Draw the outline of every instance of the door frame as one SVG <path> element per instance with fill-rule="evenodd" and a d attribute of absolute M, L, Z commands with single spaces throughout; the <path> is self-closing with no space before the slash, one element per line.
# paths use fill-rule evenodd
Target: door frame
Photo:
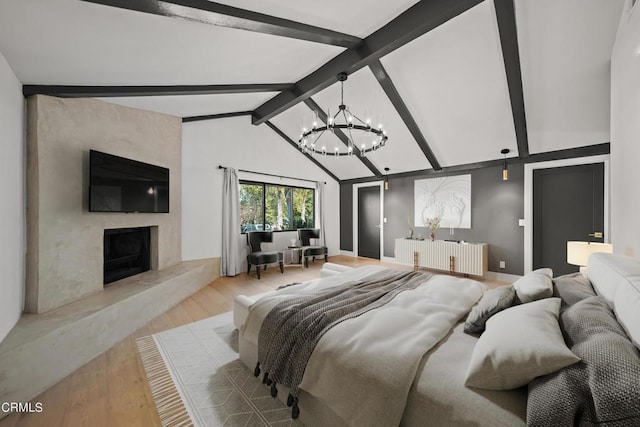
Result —
<path fill-rule="evenodd" d="M 384 256 L 384 181 L 376 181 L 374 182 L 370 182 L 355 184 L 353 184 L 352 194 L 353 202 L 353 253 L 355 257 L 358 257 L 358 227 L 359 225 L 358 198 L 359 189 L 365 187 L 373 187 L 378 186 L 380 191 L 380 204 L 379 221 L 380 225 L 379 229 L 380 237 L 380 260 L 382 260 Z"/>
<path fill-rule="evenodd" d="M 533 176 L 534 170 L 539 169 L 557 168 L 568 166 L 592 164 L 597 163 L 604 163 L 604 237 L 603 242 L 608 243 L 610 238 L 609 234 L 610 224 L 610 191 L 609 186 L 610 182 L 609 169 L 610 155 L 601 155 L 557 160 L 535 163 L 529 163 L 524 165 L 524 268 L 524 274 L 531 272 L 533 263 Z M 586 241 L 588 236 L 584 236 Z"/>

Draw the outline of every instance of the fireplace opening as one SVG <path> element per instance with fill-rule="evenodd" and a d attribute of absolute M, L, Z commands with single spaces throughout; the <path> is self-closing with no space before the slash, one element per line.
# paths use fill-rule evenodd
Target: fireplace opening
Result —
<path fill-rule="evenodd" d="M 140 227 L 138 228 L 132 228 L 110 229 L 104 231 L 104 284 L 105 286 L 115 281 L 150 270 L 150 227 Z"/>

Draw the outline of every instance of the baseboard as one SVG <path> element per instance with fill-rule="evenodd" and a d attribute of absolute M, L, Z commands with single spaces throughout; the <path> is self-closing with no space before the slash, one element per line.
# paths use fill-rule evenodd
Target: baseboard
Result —
<path fill-rule="evenodd" d="M 521 278 L 523 276 L 511 274 L 498 272 L 489 271 L 485 274 L 484 278 L 488 279 L 493 280 L 508 282 L 512 283 Z"/>
<path fill-rule="evenodd" d="M 383 256 L 381 259 L 382 262 L 397 264 L 401 264 L 396 261 L 395 257 L 391 257 Z"/>
<path fill-rule="evenodd" d="M 353 257 L 355 256 L 353 252 L 354 251 L 350 251 L 340 250 L 340 253 L 338 254 L 345 256 L 349 256 Z"/>

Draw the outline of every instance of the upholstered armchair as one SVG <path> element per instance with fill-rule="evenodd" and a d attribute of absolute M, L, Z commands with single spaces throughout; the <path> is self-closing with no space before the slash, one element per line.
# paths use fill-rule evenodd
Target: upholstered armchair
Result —
<path fill-rule="evenodd" d="M 262 251 L 261 244 L 264 242 L 273 242 L 273 231 L 253 231 L 245 233 L 249 250 L 247 257 L 247 262 L 248 266 L 247 273 L 249 275 L 252 265 L 256 265 L 257 278 L 260 279 L 261 266 L 266 270 L 268 264 L 278 263 L 282 274 L 284 272 L 283 257 L 283 253 L 279 251 Z"/>
<path fill-rule="evenodd" d="M 316 257 L 324 257 L 325 262 L 327 262 L 327 247 L 318 245 L 320 234 L 320 229 L 315 229 L 305 228 L 297 230 L 298 238 L 301 242 L 302 248 L 302 256 L 305 267 L 308 267 L 308 260 L 310 256 L 314 262 Z M 315 240 L 314 244 L 310 241 L 313 239 Z"/>

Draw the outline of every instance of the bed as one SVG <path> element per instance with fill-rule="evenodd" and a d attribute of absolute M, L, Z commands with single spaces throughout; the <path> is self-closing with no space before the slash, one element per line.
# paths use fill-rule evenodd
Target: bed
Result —
<path fill-rule="evenodd" d="M 428 322 L 443 323 L 446 331 L 433 333 L 426 338 L 415 338 L 423 350 L 414 362 L 406 362 L 409 379 L 401 386 L 385 377 L 381 380 L 376 372 L 372 374 L 347 360 L 339 360 L 343 351 L 362 358 L 361 365 L 372 365 L 380 370 L 396 369 L 399 359 L 388 361 L 375 359 L 378 354 L 386 354 L 382 359 L 391 359 L 408 337 L 399 335 L 386 348 L 381 344 L 397 330 L 408 330 L 411 337 L 420 335 L 422 329 L 430 329 L 423 324 L 413 330 L 407 321 L 399 318 L 376 323 L 370 312 L 341 323 L 322 336 L 309 361 L 297 395 L 300 420 L 309 426 L 384 425 L 420 426 L 433 425 L 517 426 L 531 424 L 532 416 L 527 414 L 528 385 L 508 390 L 490 390 L 465 386 L 465 379 L 479 339 L 463 332 L 464 321 L 470 308 L 476 304 L 487 290 L 480 284 L 472 280 L 447 276 L 435 276 L 426 281 L 424 288 L 439 289 L 435 294 L 426 296 L 439 304 L 456 300 L 444 309 L 448 314 Z M 260 323 L 273 306 L 299 292 L 311 292 L 343 285 L 377 274 L 384 274 L 384 268 L 375 266 L 356 269 L 326 263 L 321 272 L 321 278 L 299 285 L 253 297 L 238 296 L 234 308 L 234 321 L 240 332 L 239 340 L 240 358 L 249 369 L 254 370 L 258 360 L 257 340 Z M 636 260 L 608 254 L 596 254 L 590 259 L 589 268 L 593 288 L 612 309 L 637 356 L 640 331 L 640 265 Z M 414 291 L 400 293 L 406 296 L 391 312 L 395 315 L 406 312 L 408 317 L 425 314 L 413 302 L 422 291 L 419 285 Z M 557 379 L 551 374 L 539 377 L 550 381 L 535 380 L 534 396 L 542 396 L 550 386 L 557 387 Z M 360 341 L 352 339 L 369 323 L 376 325 L 373 332 L 365 333 Z M 277 397 L 284 402 L 288 400 L 287 389 L 279 384 Z M 563 309 L 567 308 L 563 295 L 558 295 L 554 288 L 554 299 L 562 300 Z M 466 295 L 458 301 L 452 291 Z M 639 421 L 634 412 L 627 420 Z M 332 335 L 336 329 L 342 329 L 342 334 Z M 396 392 L 396 388 L 407 391 Z"/>

